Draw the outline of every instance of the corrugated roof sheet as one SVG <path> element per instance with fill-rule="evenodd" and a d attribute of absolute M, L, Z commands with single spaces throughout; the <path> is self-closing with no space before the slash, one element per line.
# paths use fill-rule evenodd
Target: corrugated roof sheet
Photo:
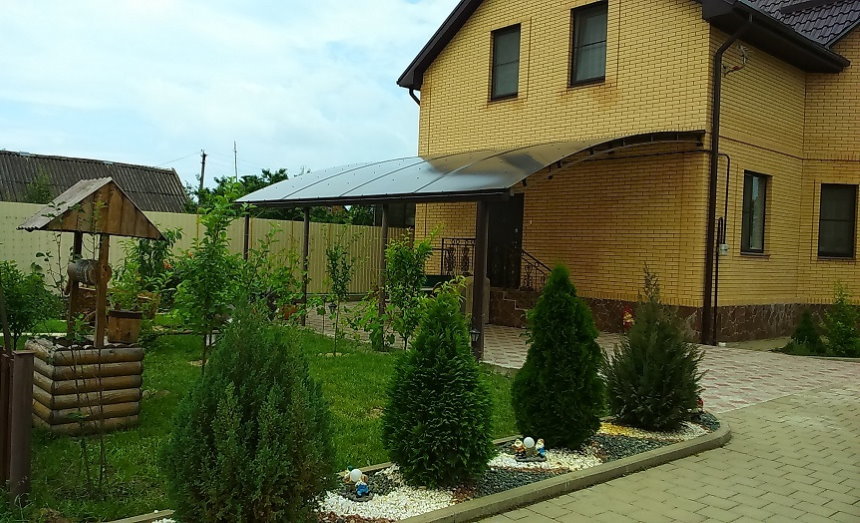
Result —
<path fill-rule="evenodd" d="M 816 42 L 828 47 L 832 45 L 860 23 L 860 0 L 746 0 L 750 5 L 792 28 L 799 33 Z"/>
<path fill-rule="evenodd" d="M 112 178 L 142 211 L 184 212 L 187 197 L 176 170 L 88 159 L 30 154 L 0 150 L 0 201 L 23 201 L 28 186 L 42 174 L 46 175 L 51 191 L 52 197 L 59 195 L 81 180 L 104 178 Z"/>

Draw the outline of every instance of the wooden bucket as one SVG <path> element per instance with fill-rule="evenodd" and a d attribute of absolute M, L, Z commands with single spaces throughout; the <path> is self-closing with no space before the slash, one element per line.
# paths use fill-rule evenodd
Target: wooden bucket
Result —
<path fill-rule="evenodd" d="M 109 343 L 135 343 L 138 339 L 140 331 L 143 312 L 117 310 L 111 310 L 108 312 L 107 333 Z"/>

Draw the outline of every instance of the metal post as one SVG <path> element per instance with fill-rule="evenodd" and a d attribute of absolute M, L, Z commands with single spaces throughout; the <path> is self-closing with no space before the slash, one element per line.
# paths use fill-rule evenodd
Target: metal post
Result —
<path fill-rule="evenodd" d="M 11 413 L 11 398 L 12 360 L 12 356 L 4 350 L 0 356 L 0 480 L 3 484 L 7 484 L 9 478 L 8 474 L 9 470 L 10 451 Z"/>
<path fill-rule="evenodd" d="M 380 264 L 378 280 L 379 298 L 378 309 L 380 316 L 384 314 L 386 306 L 385 285 L 386 261 L 386 248 L 388 240 L 388 204 L 382 204 L 381 225 L 380 258 Z"/>
<path fill-rule="evenodd" d="M 474 276 L 472 298 L 472 329 L 480 333 L 472 346 L 475 357 L 479 362 L 483 359 L 485 338 L 484 321 L 484 309 L 485 283 L 487 264 L 488 231 L 489 223 L 489 205 L 484 201 L 477 201 L 477 207 L 475 233 L 474 267 L 473 272 Z"/>
<path fill-rule="evenodd" d="M 306 207 L 303 210 L 303 228 L 302 251 L 302 302 L 304 307 L 307 308 L 308 298 L 308 281 L 309 259 L 310 216 L 310 208 Z M 306 326 L 307 309 L 301 316 L 300 322 L 302 326 Z"/>
<path fill-rule="evenodd" d="M 246 213 L 244 217 L 243 243 L 243 259 L 247 260 L 249 255 L 250 237 L 250 214 Z"/>
<path fill-rule="evenodd" d="M 107 288 L 108 282 L 111 276 L 111 270 L 109 264 L 109 256 L 110 236 L 106 234 L 100 234 L 99 253 L 98 281 L 96 286 L 95 329 L 94 347 L 99 349 L 104 347 L 107 316 Z"/>
<path fill-rule="evenodd" d="M 8 479 L 10 496 L 22 505 L 26 503 L 25 496 L 29 493 L 30 481 L 31 453 L 31 438 L 33 391 L 34 351 L 16 351 L 13 360 L 11 405 L 10 414 L 10 453 Z"/>

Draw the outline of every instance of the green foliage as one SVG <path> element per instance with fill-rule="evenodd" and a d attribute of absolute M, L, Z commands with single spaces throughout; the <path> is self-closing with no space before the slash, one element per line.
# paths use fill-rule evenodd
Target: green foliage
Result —
<path fill-rule="evenodd" d="M 180 518 L 186 521 L 315 521 L 314 508 L 326 489 L 332 486 L 334 469 L 329 412 L 319 385 L 309 376 L 308 366 L 297 345 L 295 334 L 291 329 L 270 325 L 262 313 L 249 308 L 240 311 L 215 349 L 209 370 L 180 405 L 170 440 L 165 449 L 163 464 L 168 480 L 170 496 Z"/>
<path fill-rule="evenodd" d="M 277 242 L 275 237 L 281 231 L 277 228 L 272 228 L 255 248 L 249 249 L 247 260 L 242 265 L 241 285 L 243 290 L 252 300 L 259 300 L 265 302 L 274 317 L 284 307 L 297 305 L 302 297 L 302 283 L 304 275 L 298 253 L 293 249 L 279 250 L 275 249 Z M 299 311 L 302 315 L 305 311 Z"/>
<path fill-rule="evenodd" d="M 383 442 L 407 481 L 413 485 L 442 486 L 457 486 L 469 481 L 486 469 L 487 463 L 494 453 L 490 439 L 492 408 L 490 394 L 477 362 L 471 353 L 469 332 L 466 321 L 460 310 L 460 296 L 456 289 L 446 288 L 428 303 L 412 346 L 414 350 L 405 353 L 397 363 L 389 394 L 389 402 L 382 421 Z"/>
<path fill-rule="evenodd" d="M 16 347 L 23 333 L 32 331 L 36 325 L 43 321 L 57 316 L 60 312 L 60 299 L 47 288 L 43 275 L 37 271 L 26 273 L 19 270 L 14 261 L 1 261 L 0 266 L 0 281 L 5 297 L 7 318 L 11 334 L 12 347 Z"/>
<path fill-rule="evenodd" d="M 516 376 L 512 388 L 513 406 L 519 430 L 525 435 L 545 439 L 547 446 L 577 449 L 596 432 L 600 424 L 599 417 L 603 408 L 603 385 L 598 374 L 602 354 L 601 349 L 595 340 L 598 334 L 587 306 L 577 295 L 566 268 L 558 265 L 551 273 L 540 297 L 528 317 L 529 347 L 525 364 Z"/>
<path fill-rule="evenodd" d="M 22 200 L 27 203 L 42 204 L 48 204 L 53 198 L 50 180 L 46 172 L 40 169 L 36 177 L 31 182 L 26 185 Z"/>
<path fill-rule="evenodd" d="M 417 327 L 422 316 L 422 302 L 424 295 L 422 290 L 425 280 L 425 266 L 427 261 L 432 253 L 431 239 L 427 238 L 414 244 L 407 236 L 389 243 L 385 250 L 386 264 L 386 270 L 385 289 L 388 301 L 387 314 L 391 321 L 391 326 L 401 337 L 404 349 L 408 346 L 408 342 Z"/>
<path fill-rule="evenodd" d="M 826 347 L 820 336 L 819 330 L 809 310 L 808 309 L 803 311 L 801 318 L 791 337 L 790 346 L 783 347 L 782 351 L 789 353 L 797 353 L 824 354 L 826 351 Z"/>
<path fill-rule="evenodd" d="M 850 296 L 842 284 L 836 284 L 834 303 L 825 315 L 824 322 L 824 328 L 827 338 L 826 350 L 829 355 L 839 357 L 860 357 L 860 335 L 857 330 L 858 318 L 857 308 L 851 302 Z"/>
<path fill-rule="evenodd" d="M 604 372 L 606 379 L 610 410 L 619 421 L 647 429 L 664 430 L 677 428 L 682 422 L 688 420 L 691 412 L 697 407 L 697 399 L 701 390 L 700 381 L 703 374 L 697 369 L 704 353 L 694 345 L 686 341 L 684 328 L 675 311 L 661 304 L 657 277 L 645 269 L 644 300 L 637 308 L 634 324 L 611 359 L 606 358 Z"/>
<path fill-rule="evenodd" d="M 175 299 L 175 305 L 186 324 L 196 333 L 204 337 L 203 354 L 204 371 L 210 345 L 211 333 L 223 325 L 229 316 L 230 309 L 241 289 L 238 284 L 240 280 L 241 261 L 238 256 L 230 253 L 226 229 L 230 223 L 240 212 L 232 204 L 231 195 L 213 198 L 211 207 L 204 209 L 200 219 L 207 230 L 202 238 L 195 240 L 193 247 L 177 261 L 176 273 L 181 282 L 178 286 Z"/>
<path fill-rule="evenodd" d="M 326 248 L 326 266 L 327 280 L 329 287 L 330 297 L 336 305 L 334 313 L 335 341 L 333 347 L 335 355 L 337 351 L 337 342 L 340 336 L 339 332 L 341 304 L 348 296 L 348 289 L 352 278 L 355 259 L 343 243 L 343 239 L 339 238 L 336 242 Z"/>

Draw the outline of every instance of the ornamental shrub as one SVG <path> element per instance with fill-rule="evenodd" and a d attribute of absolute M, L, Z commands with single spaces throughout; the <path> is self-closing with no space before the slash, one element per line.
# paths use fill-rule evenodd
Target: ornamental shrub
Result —
<path fill-rule="evenodd" d="M 857 310 L 850 300 L 850 296 L 842 284 L 837 284 L 834 302 L 829 311 L 825 314 L 824 323 L 824 328 L 827 339 L 826 349 L 827 355 L 841 357 L 860 357 L 860 335 L 857 330 L 858 316 Z"/>
<path fill-rule="evenodd" d="M 808 309 L 803 311 L 801 318 L 791 337 L 790 346 L 782 350 L 786 352 L 792 353 L 796 352 L 801 353 L 824 354 L 826 352 L 826 348 L 820 336 L 818 328 Z"/>
<path fill-rule="evenodd" d="M 12 348 L 17 347 L 19 341 L 25 332 L 30 332 L 42 321 L 55 317 L 61 313 L 60 299 L 47 288 L 42 274 L 34 269 L 28 273 L 19 270 L 15 262 L 11 261 L 0 261 L 0 284 L 3 288 L 6 302 L 7 319 L 9 324 Z"/>
<path fill-rule="evenodd" d="M 595 340 L 598 334 L 588 307 L 577 295 L 566 268 L 558 265 L 551 273 L 540 297 L 528 316 L 528 335 L 529 347 L 525 364 L 515 377 L 512 387 L 512 402 L 518 428 L 524 435 L 545 439 L 547 446 L 577 449 L 596 432 L 600 425 L 599 417 L 603 407 L 603 386 L 598 373 L 603 352 Z"/>
<path fill-rule="evenodd" d="M 469 481 L 485 470 L 493 451 L 490 435 L 492 414 L 489 390 L 482 378 L 479 366 L 470 349 L 470 337 L 466 321 L 460 310 L 459 293 L 451 286 L 445 286 L 436 297 L 428 300 L 410 351 L 402 355 L 397 363 L 389 391 L 389 402 L 382 419 L 383 442 L 408 483 L 417 486 L 457 486 Z"/>
<path fill-rule="evenodd" d="M 242 308 L 215 347 L 207 372 L 180 405 L 163 458 L 172 503 L 182 521 L 258 522 L 263 521 L 315 521 L 314 508 L 334 479 L 329 412 L 319 385 L 309 377 L 307 364 L 300 352 L 292 329 L 267 324 L 262 304 L 256 308 Z"/>
<path fill-rule="evenodd" d="M 703 352 L 685 339 L 685 330 L 676 312 L 660 303 L 659 284 L 656 276 L 645 269 L 644 300 L 638 305 L 633 326 L 611 358 L 606 357 L 604 371 L 607 383 L 608 401 L 611 412 L 621 422 L 651 430 L 672 430 L 690 418 L 690 413 L 696 409 L 702 374 L 698 369 Z"/>

